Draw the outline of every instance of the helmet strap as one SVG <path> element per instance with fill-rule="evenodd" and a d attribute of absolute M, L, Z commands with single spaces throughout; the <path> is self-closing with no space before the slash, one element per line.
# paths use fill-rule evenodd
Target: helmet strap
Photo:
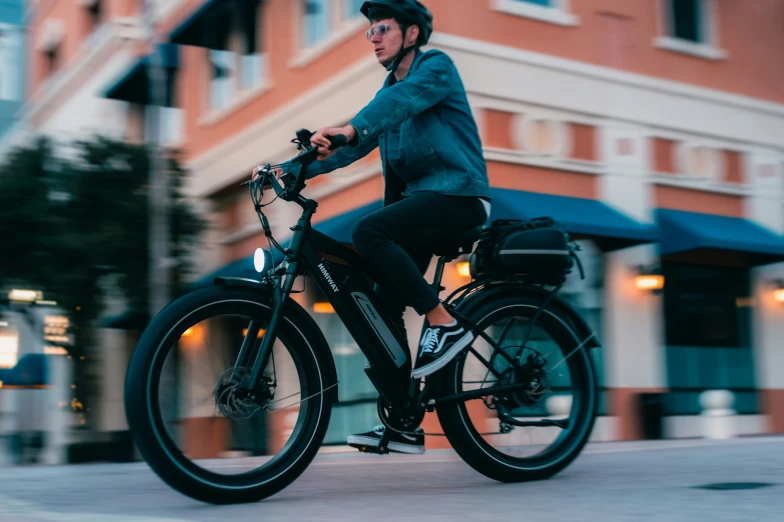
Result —
<path fill-rule="evenodd" d="M 407 54 L 418 47 L 417 44 L 415 44 L 407 48 L 405 46 L 405 40 L 407 32 L 409 25 L 401 25 L 401 29 L 403 34 L 403 41 L 401 45 L 401 48 L 394 60 L 392 62 L 385 66 L 386 70 L 393 73 L 396 71 L 400 64 Z"/>

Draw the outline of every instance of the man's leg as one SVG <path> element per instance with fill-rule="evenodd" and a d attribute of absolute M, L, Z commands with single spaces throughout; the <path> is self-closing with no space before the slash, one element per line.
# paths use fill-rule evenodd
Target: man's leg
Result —
<path fill-rule="evenodd" d="M 477 199 L 452 197 L 431 193 L 420 193 L 366 216 L 356 224 L 353 234 L 354 244 L 357 249 L 375 268 L 382 280 L 377 281 L 381 295 L 393 320 L 403 325 L 403 313 L 406 305 L 410 305 L 422 316 L 440 307 L 439 297 L 424 277 L 432 256 L 430 245 L 434 242 L 452 236 L 458 236 L 468 229 L 484 224 L 486 217 L 483 206 Z M 408 453 L 424 453 L 424 432 L 418 427 L 415 434 L 389 433 L 389 451 Z M 377 448 L 385 430 L 384 426 L 378 426 L 370 432 L 350 436 L 347 444 L 359 448 Z M 457 329 L 441 328 L 448 333 Z"/>
<path fill-rule="evenodd" d="M 374 289 L 386 312 L 400 332 L 407 344 L 407 333 L 404 318 L 405 309 L 407 308 L 407 297 L 396 288 L 390 285 L 380 283 L 375 285 Z M 403 248 L 414 262 L 420 274 L 424 276 L 430 264 L 433 254 L 426 250 L 422 249 Z"/>

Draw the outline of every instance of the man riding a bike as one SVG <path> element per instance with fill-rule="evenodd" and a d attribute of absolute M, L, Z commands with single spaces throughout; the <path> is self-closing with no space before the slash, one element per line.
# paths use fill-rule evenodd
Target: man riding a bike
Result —
<path fill-rule="evenodd" d="M 411 376 L 416 379 L 430 375 L 444 367 L 473 341 L 474 335 L 450 315 L 424 277 L 433 255 L 431 244 L 437 240 L 461 236 L 465 231 L 485 224 L 489 216 L 490 204 L 489 184 L 479 135 L 459 73 L 451 59 L 440 50 L 420 51 L 431 37 L 433 16 L 418 0 L 372 0 L 364 3 L 360 9 L 371 25 L 366 34 L 378 60 L 390 73 L 372 101 L 344 127 L 322 128 L 311 137 L 311 145 L 319 149 L 318 161 L 309 166 L 308 178 L 346 167 L 379 147 L 385 181 L 384 208 L 360 219 L 353 229 L 353 242 L 359 253 L 385 277 L 376 290 L 405 338 L 404 309 L 409 305 L 426 318 L 429 327 L 421 339 L 416 367 Z M 389 450 L 406 453 L 424 452 L 424 435 L 420 427 L 416 436 L 393 433 L 389 435 Z M 357 447 L 378 447 L 386 428 L 379 426 L 372 431 L 348 437 L 348 444 Z M 349 145 L 331 150 L 329 138 L 343 134 Z"/>

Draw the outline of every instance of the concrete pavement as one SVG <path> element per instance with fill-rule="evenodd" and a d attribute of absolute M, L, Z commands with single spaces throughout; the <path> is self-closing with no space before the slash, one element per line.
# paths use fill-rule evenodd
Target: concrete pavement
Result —
<path fill-rule="evenodd" d="M 432 451 L 422 456 L 369 456 L 352 453 L 322 454 L 290 488 L 263 502 L 233 506 L 215 506 L 200 504 L 168 488 L 143 463 L 19 468 L 5 468 L 0 476 L 0 521 L 125 522 L 243 521 L 247 520 L 330 521 L 426 519 L 430 521 L 495 520 L 526 521 L 662 521 L 666 522 L 784 520 L 784 438 L 765 437 L 724 441 L 670 441 L 591 444 L 568 470 L 548 481 L 523 484 L 498 484 L 476 473 L 450 451 Z M 743 483 L 751 489 L 735 489 L 726 483 Z M 700 489 L 712 484 L 721 489 Z"/>

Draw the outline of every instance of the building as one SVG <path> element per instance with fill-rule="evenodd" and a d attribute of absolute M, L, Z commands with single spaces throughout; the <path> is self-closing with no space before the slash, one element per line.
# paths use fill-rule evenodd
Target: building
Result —
<path fill-rule="evenodd" d="M 494 197 L 494 217 L 551 215 L 581 242 L 587 279 L 571 281 L 563 291 L 598 332 L 603 346 L 595 355 L 604 393 L 595 439 L 625 440 L 643 437 L 640 395 L 665 393 L 665 437 L 700 436 L 700 393 L 723 388 L 734 393 L 734 429 L 739 435 L 784 432 L 784 375 L 778 339 L 784 334 L 784 304 L 777 279 L 784 279 L 784 91 L 784 70 L 769 65 L 780 61 L 784 40 L 777 23 L 784 15 L 784 5 L 777 1 L 659 0 L 632 3 L 618 0 L 425 0 L 437 20 L 430 46 L 447 52 L 458 66 L 480 129 Z M 296 129 L 344 124 L 371 98 L 386 77 L 365 42 L 366 21 L 357 13 L 361 0 L 235 0 L 171 0 L 159 3 L 158 24 L 166 42 L 171 139 L 183 149 L 193 175 L 188 192 L 207 205 L 214 226 L 203 254 L 204 275 L 251 273 L 254 248 L 267 245 L 246 191 L 238 185 L 257 163 L 285 161 L 296 152 L 290 143 Z M 94 114 L 82 122 L 119 122 L 114 131 L 137 140 L 145 106 L 146 56 L 143 48 L 123 31 L 138 32 L 139 14 L 119 0 L 90 2 L 77 8 L 60 0 L 34 14 L 33 41 L 52 33 L 46 52 L 37 50 L 29 121 L 50 132 L 73 133 L 75 112 Z M 376 420 L 374 391 L 362 372 L 365 360 L 334 314 L 310 290 L 300 296 L 329 337 L 342 385 L 326 442 L 339 444 L 349 432 L 368 429 Z M 351 167 L 310 181 L 307 194 L 321 203 L 313 221 L 342 234 L 349 222 L 379 205 L 383 184 L 379 156 L 376 152 Z M 98 4 L 110 30 L 88 46 L 81 37 L 55 30 L 78 9 L 86 21 Z M 270 219 L 279 240 L 285 240 L 298 208 L 270 206 Z M 664 289 L 651 292 L 638 276 L 664 275 Z M 420 319 L 412 314 L 408 331 L 414 347 Z M 448 273 L 447 286 L 452 289 L 463 281 L 454 269 Z M 69 59 L 60 78 L 47 77 Z"/>

